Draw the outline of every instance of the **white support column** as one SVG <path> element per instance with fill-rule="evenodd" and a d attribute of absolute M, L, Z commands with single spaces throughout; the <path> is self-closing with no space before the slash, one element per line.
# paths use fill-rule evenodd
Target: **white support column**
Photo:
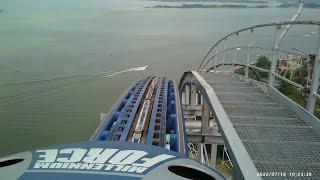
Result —
<path fill-rule="evenodd" d="M 245 70 L 245 77 L 248 78 L 249 76 L 249 66 L 251 59 L 250 54 L 251 44 L 249 44 L 248 47 L 247 54 L 247 58 Z"/>
<path fill-rule="evenodd" d="M 217 144 L 211 144 L 211 159 L 210 163 L 211 161 L 211 166 L 212 168 L 216 168 L 216 163 L 217 149 Z"/>
<path fill-rule="evenodd" d="M 269 74 L 269 85 L 273 86 L 274 85 L 275 77 L 273 73 L 275 72 L 277 63 L 277 56 L 276 56 L 278 48 L 280 43 L 278 42 L 280 41 L 279 36 L 279 32 L 281 29 L 281 27 L 279 26 L 277 26 L 275 32 L 275 45 L 273 51 L 271 66 Z"/>
<path fill-rule="evenodd" d="M 309 96 L 307 105 L 307 109 L 310 113 L 314 114 L 315 107 L 316 101 L 315 93 L 316 95 L 318 90 L 319 85 L 320 71 L 320 26 L 318 26 L 318 30 L 319 32 L 318 37 L 318 41 L 317 54 L 315 58 L 314 66 L 312 74 L 312 79 L 311 88 Z"/>
<path fill-rule="evenodd" d="M 308 67 L 308 71 L 307 80 L 307 84 L 306 88 L 308 89 L 310 86 L 309 79 L 310 81 L 311 73 L 311 69 L 309 65 L 310 65 L 310 56 L 309 54 L 307 59 Z"/>
<path fill-rule="evenodd" d="M 201 131 L 202 135 L 206 135 L 209 134 L 209 128 L 210 112 L 210 108 L 207 102 L 205 101 L 204 100 L 202 107 L 202 111 L 201 126 Z"/>
<path fill-rule="evenodd" d="M 196 93 L 195 98 L 195 103 L 196 101 L 195 105 L 198 105 L 198 101 L 199 97 L 198 98 L 198 93 Z"/>
<path fill-rule="evenodd" d="M 203 145 L 204 144 L 200 143 L 198 144 L 197 145 L 197 160 L 202 163 L 204 163 L 204 155 L 203 157 L 204 154 L 203 149 Z"/>
<path fill-rule="evenodd" d="M 204 158 L 204 164 L 205 164 L 209 166 L 210 164 L 207 151 L 206 146 L 206 144 L 203 144 Z"/>
<path fill-rule="evenodd" d="M 192 83 L 191 85 L 191 94 L 190 99 L 191 97 L 190 101 L 191 109 L 195 109 L 195 107 L 197 103 L 197 92 L 196 88 Z"/>
<path fill-rule="evenodd" d="M 197 149 L 196 160 L 200 162 L 201 162 L 201 144 L 199 144 L 201 143 L 197 144 Z"/>
<path fill-rule="evenodd" d="M 236 37 L 235 52 L 234 53 L 233 64 L 234 64 L 240 59 L 235 59 L 238 58 L 239 58 L 239 48 L 238 50 L 239 42 L 239 37 L 238 39 L 239 35 L 237 32 Z"/>
<path fill-rule="evenodd" d="M 224 65 L 226 58 L 226 52 L 225 52 L 227 48 L 227 39 L 224 39 L 224 49 L 223 58 L 222 67 L 222 71 L 224 71 Z"/>
<path fill-rule="evenodd" d="M 237 48 L 238 50 L 237 46 L 238 48 L 238 35 L 240 34 L 236 34 L 236 40 L 234 50 L 234 54 L 233 63 L 234 65 L 236 61 L 236 57 L 238 52 Z"/>
<path fill-rule="evenodd" d="M 200 92 L 201 91 L 197 91 L 196 96 L 197 97 L 196 100 L 196 105 L 198 106 L 202 105 L 202 96 Z"/>
<path fill-rule="evenodd" d="M 222 157 L 221 163 L 223 166 L 223 164 L 225 160 L 225 145 L 223 145 L 223 150 L 222 154 L 223 152 Z"/>
<path fill-rule="evenodd" d="M 251 62 L 251 48 L 253 41 L 252 39 L 254 30 L 252 29 L 251 28 L 250 33 L 251 38 L 250 36 L 250 42 L 248 46 L 247 53 L 247 59 L 245 71 L 245 77 L 248 78 L 249 76 L 249 66 Z"/>
<path fill-rule="evenodd" d="M 217 64 L 216 60 L 216 56 L 215 58 L 217 52 L 216 47 L 213 51 L 213 55 L 214 53 L 213 58 L 210 62 L 211 63 L 209 67 L 214 69 L 211 70 L 215 70 L 215 65 Z"/>
<path fill-rule="evenodd" d="M 185 85 L 185 99 L 186 105 L 190 105 L 190 85 Z"/>
<path fill-rule="evenodd" d="M 181 93 L 181 103 L 182 105 L 186 105 L 186 94 L 183 90 Z"/>

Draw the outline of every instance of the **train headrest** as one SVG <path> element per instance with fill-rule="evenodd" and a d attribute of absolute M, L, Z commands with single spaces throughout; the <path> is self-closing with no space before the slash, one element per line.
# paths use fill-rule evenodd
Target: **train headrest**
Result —
<path fill-rule="evenodd" d="M 154 180 L 159 179 L 213 179 L 225 179 L 223 176 L 214 170 L 183 155 L 175 152 L 154 146 L 135 143 L 107 141 L 89 141 L 55 146 L 44 148 L 40 148 L 0 158 L 0 175 L 1 179 L 28 179 L 32 180 L 43 179 L 57 179 L 61 180 L 66 179 L 89 179 L 93 180 L 100 179 L 150 179 Z"/>

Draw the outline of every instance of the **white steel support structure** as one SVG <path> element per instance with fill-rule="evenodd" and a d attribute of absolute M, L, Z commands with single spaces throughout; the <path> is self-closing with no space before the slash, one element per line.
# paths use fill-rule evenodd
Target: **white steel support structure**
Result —
<path fill-rule="evenodd" d="M 315 58 L 314 66 L 312 75 L 312 79 L 310 93 L 308 100 L 307 109 L 309 112 L 313 114 L 315 109 L 316 99 L 318 94 L 317 93 L 319 85 L 320 71 L 320 24 L 318 27 L 318 41 L 317 54 Z"/>
<path fill-rule="evenodd" d="M 275 41 L 274 39 L 275 44 L 272 55 L 272 59 L 269 75 L 269 85 L 273 86 L 274 85 L 275 77 L 275 73 L 277 62 L 277 51 L 279 47 L 278 47 L 280 43 L 279 32 L 281 30 L 281 26 L 276 26 L 275 35 Z"/>
<path fill-rule="evenodd" d="M 275 69 L 277 64 L 276 53 L 279 47 L 281 42 L 284 38 L 290 29 L 292 25 L 293 24 L 289 24 L 285 26 L 283 31 L 282 31 L 280 35 L 279 32 L 281 30 L 281 26 L 276 27 L 275 42 L 274 51 L 272 57 L 272 62 L 269 77 L 269 84 L 272 85 L 274 84 L 275 77 L 274 72 L 275 74 Z M 293 16 L 291 20 L 292 22 L 296 21 L 301 14 L 302 10 L 304 6 L 304 0 L 299 0 L 299 4 L 298 8 Z"/>
<path fill-rule="evenodd" d="M 190 85 L 185 85 L 185 104 L 188 105 L 190 104 Z"/>
<path fill-rule="evenodd" d="M 211 159 L 210 164 L 211 162 L 211 167 L 216 168 L 216 162 L 217 148 L 217 144 L 211 144 L 211 154 L 210 152 L 211 156 Z"/>
<path fill-rule="evenodd" d="M 239 35 L 237 32 L 235 37 L 236 39 L 235 40 L 236 42 L 235 43 L 234 56 L 233 60 L 233 64 L 235 64 L 238 51 L 238 39 L 239 41 L 238 36 Z"/>
<path fill-rule="evenodd" d="M 226 58 L 226 53 L 224 53 L 223 57 L 222 70 L 223 72 L 224 70 L 224 66 Z M 224 42 L 224 51 L 226 51 L 227 47 L 227 39 L 225 39 Z"/>
<path fill-rule="evenodd" d="M 245 70 L 245 77 L 248 78 L 249 76 L 249 66 L 251 62 L 251 49 L 253 41 L 252 38 L 253 38 L 253 34 L 254 30 L 252 30 L 254 29 L 250 30 L 250 43 L 247 48 L 247 58 Z"/>
<path fill-rule="evenodd" d="M 191 109 L 195 109 L 195 107 L 197 103 L 197 96 L 196 98 L 197 94 L 197 90 L 195 86 L 191 84 L 190 85 L 191 92 L 190 97 L 190 105 Z"/>
<path fill-rule="evenodd" d="M 191 111 L 195 111 L 200 105 L 201 116 L 201 120 L 188 120 L 186 124 L 187 132 L 190 136 L 190 141 L 188 145 L 189 147 L 189 153 L 190 157 L 194 158 L 200 162 L 207 165 L 213 167 L 211 168 L 216 168 L 216 164 L 217 148 L 218 144 L 223 144 L 223 141 L 221 135 L 218 135 L 218 132 L 214 132 L 216 128 L 213 127 L 214 121 L 211 116 L 211 112 L 209 104 L 203 100 L 203 96 L 197 90 L 196 86 L 190 80 L 189 84 L 184 86 L 184 93 L 189 95 L 186 95 L 184 101 L 191 103 L 189 105 L 190 109 L 186 109 L 186 111 L 190 110 Z M 201 137 L 199 136 L 203 137 L 197 141 L 196 136 Z M 201 104 L 196 102 L 201 99 Z M 196 130 L 199 128 L 199 131 Z M 216 139 L 213 138 L 216 137 Z"/>
<path fill-rule="evenodd" d="M 223 153 L 222 157 L 221 164 L 226 167 L 230 170 L 232 170 L 232 168 L 233 166 L 227 150 L 225 146 L 223 146 Z"/>
<path fill-rule="evenodd" d="M 210 154 L 211 156 L 209 161 L 208 151 L 207 153 L 207 147 L 205 143 L 200 143 L 196 146 L 198 146 L 197 157 L 198 161 L 208 165 L 211 165 L 211 167 L 215 168 L 216 160 L 217 148 L 217 144 L 211 144 Z M 209 135 L 210 133 L 209 125 L 210 119 L 210 108 L 207 102 L 203 100 L 202 104 L 202 108 L 201 127 L 201 134 L 204 135 Z"/>
<path fill-rule="evenodd" d="M 251 59 L 250 54 L 251 44 L 248 45 L 247 54 L 247 58 L 245 70 L 245 77 L 248 78 L 249 76 L 249 67 Z"/>
<path fill-rule="evenodd" d="M 293 16 L 291 20 L 293 22 L 297 20 L 301 14 L 304 6 L 304 0 L 299 0 L 299 4 L 298 8 Z M 287 24 L 282 32 L 279 37 L 279 44 L 276 45 L 278 46 L 280 45 L 280 43 L 286 35 L 287 33 L 290 29 L 292 25 L 290 24 L 288 24 L 288 26 Z"/>

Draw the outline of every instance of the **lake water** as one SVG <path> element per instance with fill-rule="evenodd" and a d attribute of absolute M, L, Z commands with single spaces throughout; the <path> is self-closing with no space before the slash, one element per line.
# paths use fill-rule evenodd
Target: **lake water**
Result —
<path fill-rule="evenodd" d="M 184 71 L 196 68 L 199 62 L 211 45 L 221 37 L 240 28 L 261 23 L 289 20 L 295 9 L 153 9 L 144 7 L 159 4 L 160 2 L 108 0 L 57 0 L 53 1 L 45 0 L 1 0 L 0 7 L 4 10 L 0 17 L 0 156 L 32 148 L 70 142 L 88 140 L 99 123 L 100 113 L 106 112 L 116 100 L 119 95 L 136 79 L 148 75 L 162 75 L 177 80 Z M 81 77 L 51 81 L 16 84 L 11 83 L 44 79 L 105 71 L 119 71 L 124 69 L 145 65 L 151 66 L 147 71 L 130 73 L 108 78 Z M 308 39 L 299 36 L 293 28 L 292 38 L 284 44 L 297 44 L 303 49 L 309 49 L 310 43 L 314 45 L 313 36 Z M 301 18 L 306 20 L 310 19 L 319 20 L 320 10 L 316 9 L 305 9 Z M 262 44 L 271 44 L 272 35 L 262 33 L 262 37 L 256 41 Z M 308 29 L 303 30 L 307 33 L 312 32 Z"/>

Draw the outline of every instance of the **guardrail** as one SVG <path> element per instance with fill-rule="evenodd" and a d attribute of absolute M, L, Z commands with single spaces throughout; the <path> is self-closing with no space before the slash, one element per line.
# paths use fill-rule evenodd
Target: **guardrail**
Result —
<path fill-rule="evenodd" d="M 214 44 L 206 54 L 202 60 L 198 68 L 198 72 L 209 71 L 215 68 L 209 64 L 216 63 L 217 56 L 223 55 L 221 65 L 230 64 L 225 61 L 226 57 L 226 53 L 230 51 L 235 51 L 235 53 L 240 50 L 247 50 L 247 59 L 242 63 L 238 61 L 241 59 L 236 59 L 236 54 L 234 54 L 233 62 L 231 64 L 245 66 L 245 76 L 248 77 L 249 68 L 268 73 L 268 84 L 274 87 L 276 78 L 286 82 L 299 89 L 306 90 L 304 86 L 293 81 L 276 73 L 277 61 L 277 53 L 281 52 L 289 54 L 302 56 L 306 57 L 309 62 L 311 54 L 302 52 L 302 51 L 296 48 L 292 48 L 291 50 L 285 50 L 279 49 L 280 42 L 283 37 L 280 33 L 281 28 L 284 27 L 285 29 L 294 25 L 313 26 L 318 29 L 318 34 L 316 52 L 315 59 L 312 72 L 312 76 L 310 92 L 307 103 L 307 109 L 310 113 L 314 114 L 315 104 L 317 99 L 320 99 L 318 92 L 320 73 L 320 21 L 285 21 L 287 22 L 274 23 L 270 23 L 257 25 L 245 28 L 239 30 L 231 33 L 223 37 Z M 230 38 L 235 36 L 236 38 L 243 32 L 250 31 L 252 35 L 254 31 L 259 28 L 263 28 L 264 27 L 275 27 L 274 43 L 274 47 L 270 48 L 261 47 L 252 45 L 252 41 L 247 45 L 238 46 L 236 41 L 235 47 L 227 48 L 227 40 Z M 272 56 L 270 69 L 264 69 L 260 67 L 255 66 L 255 64 L 251 62 L 251 57 L 250 53 L 252 49 L 258 49 L 266 51 L 271 51 Z M 223 50 L 219 51 L 219 46 L 224 46 Z"/>

